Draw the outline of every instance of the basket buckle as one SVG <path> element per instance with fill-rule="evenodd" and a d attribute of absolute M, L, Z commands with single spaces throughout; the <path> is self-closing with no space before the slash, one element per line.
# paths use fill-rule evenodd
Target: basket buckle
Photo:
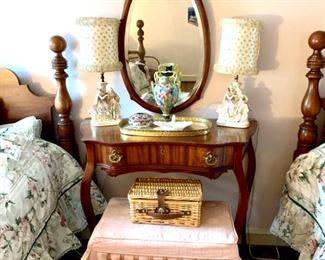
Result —
<path fill-rule="evenodd" d="M 155 208 L 155 210 L 150 210 L 145 208 L 141 209 L 136 209 L 137 214 L 138 213 L 143 213 L 156 219 L 172 219 L 179 218 L 183 216 L 189 216 L 191 215 L 191 211 L 182 211 L 174 213 L 171 213 L 171 210 L 167 207 L 165 203 L 165 198 L 167 194 L 168 196 L 168 190 L 160 189 L 157 191 L 158 201 L 158 207 Z"/>
<path fill-rule="evenodd" d="M 167 196 L 168 192 L 168 190 L 160 189 L 157 191 L 158 201 L 158 207 L 155 209 L 155 213 L 158 214 L 168 214 L 170 213 L 170 209 L 165 205 L 165 197 Z"/>

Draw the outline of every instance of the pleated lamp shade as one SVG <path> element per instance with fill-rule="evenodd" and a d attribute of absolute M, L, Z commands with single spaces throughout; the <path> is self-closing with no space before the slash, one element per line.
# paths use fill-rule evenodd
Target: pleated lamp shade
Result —
<path fill-rule="evenodd" d="M 76 22 L 80 29 L 79 35 L 80 53 L 79 61 L 77 66 L 81 71 L 96 72 L 101 72 L 101 73 L 121 70 L 122 65 L 118 57 L 118 38 L 119 20 L 115 18 L 97 17 L 79 17 Z"/>
<path fill-rule="evenodd" d="M 226 19 L 221 19 L 220 24 L 222 28 L 220 46 L 218 61 L 214 66 L 215 71 L 225 74 L 230 74 L 235 76 L 242 75 L 253 75 L 258 73 L 257 63 L 260 49 L 260 32 L 263 25 L 258 21 L 251 18 L 224 18 Z"/>

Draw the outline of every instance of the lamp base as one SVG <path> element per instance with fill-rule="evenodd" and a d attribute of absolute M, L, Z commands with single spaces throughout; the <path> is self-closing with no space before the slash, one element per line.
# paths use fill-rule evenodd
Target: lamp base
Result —
<path fill-rule="evenodd" d="M 226 127 L 241 128 L 248 128 L 249 126 L 249 121 L 247 120 L 241 122 L 225 121 L 217 120 L 216 123 L 217 125 Z"/>
<path fill-rule="evenodd" d="M 114 90 L 110 87 L 106 88 L 107 84 L 104 80 L 98 84 L 98 91 L 95 103 L 92 107 L 90 111 L 91 117 L 91 126 L 103 126 L 118 125 L 120 121 L 120 108 L 119 97 Z"/>
<path fill-rule="evenodd" d="M 244 95 L 240 86 L 242 84 L 238 81 L 238 77 L 235 77 L 235 81 L 231 82 L 230 86 L 228 88 L 227 92 L 224 96 L 222 103 L 217 107 L 218 118 L 217 121 L 217 125 L 229 127 L 240 128 L 246 128 L 249 126 L 248 115 L 249 109 L 247 103 L 248 103 L 248 99 L 246 95 Z"/>

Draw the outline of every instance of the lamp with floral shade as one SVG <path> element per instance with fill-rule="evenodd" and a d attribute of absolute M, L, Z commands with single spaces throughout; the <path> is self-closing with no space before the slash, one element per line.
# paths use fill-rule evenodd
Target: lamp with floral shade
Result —
<path fill-rule="evenodd" d="M 262 26 L 261 22 L 252 18 L 225 18 L 220 21 L 222 29 L 218 61 L 214 66 L 214 70 L 220 73 L 234 75 L 234 81 L 230 84 L 226 93 L 223 98 L 222 102 L 217 108 L 218 117 L 216 125 L 239 128 L 247 128 L 249 125 L 248 114 L 249 110 L 248 105 L 248 97 L 244 94 L 239 81 L 239 75 L 254 75 L 258 73 L 257 61 L 258 61 L 260 46 L 260 33 Z"/>
<path fill-rule="evenodd" d="M 121 69 L 122 65 L 118 58 L 118 31 L 120 22 L 117 18 L 97 17 L 79 17 L 76 22 L 80 30 L 79 34 L 80 40 L 80 57 L 77 66 L 79 70 L 89 72 L 99 72 L 101 75 L 101 80 L 98 82 L 96 98 L 94 104 L 90 109 L 91 121 L 91 126 L 98 126 L 117 125 L 120 121 L 120 106 L 119 97 L 112 87 L 105 82 L 104 73 L 118 71 Z"/>

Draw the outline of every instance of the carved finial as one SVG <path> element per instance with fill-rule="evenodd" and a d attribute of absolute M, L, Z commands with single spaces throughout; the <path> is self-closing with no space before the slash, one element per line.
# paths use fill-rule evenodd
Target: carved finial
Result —
<path fill-rule="evenodd" d="M 50 37 L 50 43 L 49 45 L 51 50 L 56 53 L 61 53 L 65 50 L 67 45 L 65 39 L 61 36 L 57 35 Z"/>
<path fill-rule="evenodd" d="M 136 25 L 139 29 L 143 29 L 141 28 L 145 25 L 144 24 L 143 20 L 137 20 Z"/>
<path fill-rule="evenodd" d="M 62 52 L 65 50 L 67 45 L 65 39 L 61 36 L 56 35 L 52 37 L 51 36 L 49 46 L 52 51 L 56 53 L 56 56 L 53 58 L 52 63 L 52 68 L 56 71 L 54 75 L 55 79 L 60 80 L 58 79 L 62 79 L 65 80 L 68 76 L 64 71 L 67 67 L 67 63 L 66 59 L 62 56 Z"/>
<path fill-rule="evenodd" d="M 325 31 L 315 31 L 315 32 L 311 34 L 309 38 L 308 43 L 311 48 L 315 50 L 321 50 L 325 48 Z"/>
<path fill-rule="evenodd" d="M 313 74 L 317 73 L 316 77 L 322 77 L 322 74 L 320 70 L 321 69 L 325 66 L 325 59 L 323 55 L 322 56 L 322 51 L 325 47 L 325 31 L 316 31 L 310 35 L 308 42 L 309 46 L 313 49 L 313 54 L 308 58 L 307 63 L 307 67 L 311 69 L 312 70 L 308 72 L 307 77 L 312 77 L 316 76 Z"/>

